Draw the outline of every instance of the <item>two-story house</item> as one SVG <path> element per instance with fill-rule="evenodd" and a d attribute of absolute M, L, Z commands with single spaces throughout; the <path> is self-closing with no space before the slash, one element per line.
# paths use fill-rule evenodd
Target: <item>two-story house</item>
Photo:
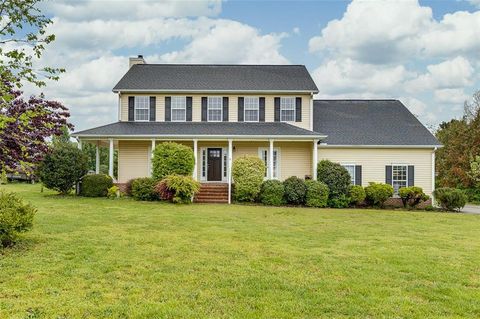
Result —
<path fill-rule="evenodd" d="M 121 187 L 130 179 L 151 175 L 151 154 L 157 142 L 174 141 L 192 147 L 195 155 L 194 177 L 206 185 L 212 183 L 225 185 L 225 192 L 231 193 L 231 162 L 243 155 L 259 156 L 266 164 L 266 178 L 283 179 L 292 176 L 315 179 L 317 162 L 322 159 L 328 159 L 344 165 L 350 173 L 353 184 L 366 186 L 370 182 L 385 182 L 393 185 L 396 191 L 402 186 L 417 185 L 430 195 L 434 187 L 434 158 L 439 142 L 398 100 L 315 100 L 314 95 L 320 92 L 304 65 L 205 65 L 183 64 L 147 64 L 140 56 L 130 59 L 130 69 L 112 90 L 118 95 L 118 122 L 74 133 L 78 140 L 109 146 L 110 150 L 110 175 L 113 175 L 113 150 L 118 149 L 118 183 Z"/>

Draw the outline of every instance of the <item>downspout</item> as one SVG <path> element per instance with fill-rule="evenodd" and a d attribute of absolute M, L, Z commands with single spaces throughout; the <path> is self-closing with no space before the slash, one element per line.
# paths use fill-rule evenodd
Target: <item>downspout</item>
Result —
<path fill-rule="evenodd" d="M 435 153 L 438 148 L 438 147 L 435 146 L 432 153 L 432 177 L 431 175 L 432 181 L 432 194 L 431 192 L 432 206 L 436 205 L 435 204 L 434 198 L 435 182 Z"/>

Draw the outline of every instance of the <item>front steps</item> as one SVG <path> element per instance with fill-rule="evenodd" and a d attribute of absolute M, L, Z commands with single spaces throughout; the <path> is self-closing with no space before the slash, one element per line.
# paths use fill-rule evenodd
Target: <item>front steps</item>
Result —
<path fill-rule="evenodd" d="M 201 203 L 228 203 L 228 184 L 224 183 L 202 183 L 200 189 L 199 194 L 198 192 L 194 199 L 194 202 Z"/>

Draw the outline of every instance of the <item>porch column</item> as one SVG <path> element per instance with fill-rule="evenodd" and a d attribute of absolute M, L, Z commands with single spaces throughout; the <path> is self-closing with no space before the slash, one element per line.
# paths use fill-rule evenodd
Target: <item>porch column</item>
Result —
<path fill-rule="evenodd" d="M 151 149 L 150 166 L 150 171 L 152 175 L 153 173 L 153 163 L 154 151 L 156 146 L 156 142 L 155 139 L 152 139 L 151 142 Z"/>
<path fill-rule="evenodd" d="M 227 169 L 228 189 L 228 202 L 230 205 L 231 201 L 231 193 L 232 175 L 232 152 L 233 146 L 232 148 L 233 141 L 232 139 L 228 139 L 228 165 Z"/>
<path fill-rule="evenodd" d="M 273 145 L 273 139 L 270 139 L 269 142 L 269 148 L 268 171 L 268 177 L 269 179 L 273 179 L 273 165 L 274 157 L 273 152 L 274 154 Z"/>
<path fill-rule="evenodd" d="M 100 172 L 100 152 L 99 143 L 97 140 L 96 147 L 96 151 L 95 166 L 95 170 L 96 174 L 99 174 Z"/>
<path fill-rule="evenodd" d="M 312 178 L 313 180 L 317 180 L 317 172 L 318 154 L 318 141 L 320 140 L 314 140 L 313 143 L 313 147 L 312 170 Z"/>
<path fill-rule="evenodd" d="M 114 178 L 114 143 L 113 139 L 109 139 L 109 175 L 113 180 Z"/>
<path fill-rule="evenodd" d="M 197 173 L 198 167 L 198 160 L 197 156 L 198 150 L 198 141 L 199 140 L 195 139 L 193 141 L 194 163 L 193 178 L 195 180 L 199 179 L 198 178 L 198 171 Z"/>
<path fill-rule="evenodd" d="M 82 149 L 82 142 L 79 138 L 77 141 L 78 141 L 77 144 L 78 147 L 81 151 Z"/>

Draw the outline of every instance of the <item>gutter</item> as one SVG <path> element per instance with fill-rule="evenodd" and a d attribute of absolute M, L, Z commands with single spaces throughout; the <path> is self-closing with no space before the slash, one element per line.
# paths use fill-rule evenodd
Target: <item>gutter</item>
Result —
<path fill-rule="evenodd" d="M 273 93 L 271 94 L 280 93 L 289 93 L 312 94 L 318 94 L 318 91 L 302 90 L 200 90 L 178 89 L 113 89 L 112 92 L 117 93 L 139 93 L 137 92 L 146 93 L 177 93 L 175 92 L 182 93 Z"/>
<path fill-rule="evenodd" d="M 206 139 L 215 140 L 213 139 L 221 140 L 225 139 L 246 140 L 250 140 L 254 139 L 258 140 L 273 139 L 303 140 L 322 139 L 328 137 L 325 135 L 185 135 L 165 134 L 127 135 L 111 135 L 81 134 L 72 134 L 72 137 L 88 139 L 88 138 L 103 139 L 130 139 L 134 140 L 143 139 L 175 139 L 179 140 Z"/>
<path fill-rule="evenodd" d="M 405 149 L 433 149 L 435 150 L 439 148 L 443 147 L 443 145 L 343 145 L 323 144 L 321 143 L 317 146 L 320 148 L 351 148 L 372 149 L 380 148 L 391 149 L 396 149 L 400 148 Z"/>

